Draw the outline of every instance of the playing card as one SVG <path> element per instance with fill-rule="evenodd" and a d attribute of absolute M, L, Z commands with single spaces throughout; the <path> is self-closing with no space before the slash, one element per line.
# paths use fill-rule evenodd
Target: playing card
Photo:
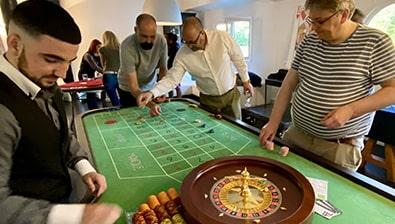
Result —
<path fill-rule="evenodd" d="M 308 177 L 307 178 L 312 185 L 315 193 L 316 199 L 320 199 L 325 200 L 327 199 L 328 189 L 328 181 L 314 178 Z"/>
<path fill-rule="evenodd" d="M 315 212 L 320 215 L 328 219 L 330 219 L 335 216 L 335 215 L 336 214 L 331 211 L 321 206 L 322 205 L 315 204 L 314 209 Z"/>
<path fill-rule="evenodd" d="M 343 212 L 335 206 L 334 205 L 334 204 L 327 200 L 322 200 L 323 202 L 324 203 L 332 208 L 335 212 L 336 213 L 340 214 Z"/>
<path fill-rule="evenodd" d="M 328 219 L 330 219 L 335 216 L 342 214 L 342 211 L 334 206 L 333 204 L 326 200 L 317 199 L 316 203 L 315 204 L 314 211 L 320 215 Z"/>

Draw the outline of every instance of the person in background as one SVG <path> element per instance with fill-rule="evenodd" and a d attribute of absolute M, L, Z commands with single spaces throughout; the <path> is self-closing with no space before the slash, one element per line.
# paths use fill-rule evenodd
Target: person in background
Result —
<path fill-rule="evenodd" d="M 184 20 L 183 27 L 183 34 L 184 46 L 181 47 L 174 60 L 173 66 L 168 73 L 152 90 L 142 93 L 138 98 L 139 105 L 144 105 L 150 102 L 153 98 L 161 95 L 172 89 L 180 83 L 187 70 L 195 81 L 200 92 L 200 103 L 214 113 L 221 113 L 237 119 L 241 119 L 240 93 L 236 86 L 236 75 L 233 71 L 232 65 L 235 66 L 243 83 L 244 90 L 244 94 L 250 93 L 253 94 L 253 89 L 249 79 L 247 65 L 239 45 L 234 41 L 228 33 L 216 30 L 204 30 L 203 26 L 197 17 L 189 17 Z"/>
<path fill-rule="evenodd" d="M 176 34 L 172 33 L 166 33 L 165 35 L 167 43 L 168 49 L 168 57 L 167 68 L 169 69 L 172 67 L 174 59 L 180 47 L 178 41 L 178 37 Z M 176 93 L 176 97 L 181 99 L 182 95 L 180 84 L 179 84 L 175 87 Z M 173 91 L 170 91 L 169 93 L 169 97 L 173 97 Z"/>
<path fill-rule="evenodd" d="M 74 82 L 74 75 L 73 73 L 71 64 L 70 64 L 66 73 L 66 77 L 63 81 L 66 83 Z"/>
<path fill-rule="evenodd" d="M 100 57 L 103 68 L 103 82 L 106 92 L 110 99 L 113 106 L 119 106 L 120 103 L 117 92 L 118 84 L 118 80 L 117 76 L 120 64 L 119 53 L 119 42 L 117 38 L 113 32 L 109 31 L 105 31 L 103 34 L 103 46 L 99 50 Z"/>
<path fill-rule="evenodd" d="M 88 51 L 84 54 L 82 58 L 78 75 L 79 80 L 89 79 L 93 79 L 96 78 L 95 73 L 97 72 L 103 75 L 103 71 L 102 66 L 100 60 L 98 49 L 100 48 L 102 43 L 98 40 L 97 39 L 93 39 L 90 44 L 89 47 Z M 91 92 L 86 92 L 88 108 L 91 109 L 97 109 L 98 107 L 96 91 Z"/>
<path fill-rule="evenodd" d="M 297 50 L 293 63 L 284 80 L 278 94 L 268 123 L 262 127 L 260 134 L 260 141 L 263 146 L 273 140 L 282 117 L 292 97 L 292 124 L 282 138 L 292 145 L 296 145 L 347 169 L 355 171 L 361 163 L 364 136 L 369 132 L 374 116 L 374 111 L 395 103 L 395 50 L 392 41 L 388 35 L 378 30 L 371 28 L 349 20 L 354 9 L 354 0 L 346 0 L 329 1 L 324 0 L 307 0 L 304 7 L 310 10 L 308 19 L 313 31 L 303 41 Z M 381 85 L 381 89 L 374 93 L 373 85 Z"/>
<path fill-rule="evenodd" d="M 60 90 L 56 83 L 59 78 L 64 78 L 71 62 L 76 59 L 81 37 L 80 31 L 73 19 L 64 9 L 57 5 L 48 1 L 38 0 L 29 0 L 17 5 L 10 18 L 7 41 L 8 49 L 5 54 L 0 57 L 0 192 L 0 207 L 1 213 L 0 224 L 19 223 L 80 223 L 85 224 L 90 223 L 105 224 L 114 223 L 122 213 L 117 205 L 103 204 L 70 204 L 69 198 L 72 190 L 68 168 L 76 170 L 81 176 L 89 190 L 95 197 L 99 197 L 107 188 L 105 177 L 95 170 L 87 159 L 87 152 L 81 147 L 68 126 Z"/>
<path fill-rule="evenodd" d="M 352 21 L 362 24 L 363 24 L 363 21 L 365 17 L 365 15 L 362 11 L 357 8 L 354 11 L 353 16 L 352 14 L 351 21 Z"/>
<path fill-rule="evenodd" d="M 118 77 L 119 79 L 119 90 L 121 105 L 121 107 L 126 107 L 137 106 L 136 97 L 143 91 L 150 91 L 156 83 L 158 78 L 156 72 L 156 68 L 159 67 L 159 79 L 163 78 L 167 73 L 167 69 L 166 65 L 167 61 L 167 49 L 166 40 L 161 34 L 157 33 L 157 27 L 155 18 L 148 14 L 142 14 L 137 17 L 135 28 L 134 26 L 135 33 L 129 36 L 121 43 L 120 56 L 121 65 Z M 160 115 L 160 106 L 153 102 L 146 105 L 150 108 L 150 115 Z"/>
<path fill-rule="evenodd" d="M 70 64 L 66 73 L 66 77 L 63 79 L 64 83 L 67 83 L 74 82 L 74 75 L 73 73 L 71 64 Z M 63 92 L 63 100 L 67 102 L 72 102 L 73 97 L 76 98 L 73 96 L 76 96 L 76 93 L 71 93 Z"/>

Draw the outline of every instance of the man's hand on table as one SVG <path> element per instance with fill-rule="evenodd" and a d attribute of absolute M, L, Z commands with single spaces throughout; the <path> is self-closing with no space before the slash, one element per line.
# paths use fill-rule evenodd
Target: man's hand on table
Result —
<path fill-rule="evenodd" d="M 152 102 L 150 102 L 146 105 L 150 108 L 150 115 L 152 116 L 156 116 L 160 115 L 161 111 L 161 109 L 159 105 Z"/>
<path fill-rule="evenodd" d="M 137 97 L 137 103 L 139 107 L 143 107 L 147 105 L 152 99 L 153 98 L 153 94 L 150 92 L 144 92 L 140 93 Z"/>
<path fill-rule="evenodd" d="M 122 209 L 118 206 L 114 204 L 87 204 L 84 211 L 81 222 L 81 224 L 112 224 L 116 222 L 120 216 L 122 212 Z"/>
<path fill-rule="evenodd" d="M 278 125 L 274 125 L 273 123 L 269 121 L 269 122 L 262 127 L 260 133 L 259 137 L 261 146 L 266 146 L 268 142 L 273 142 L 275 136 L 278 128 Z"/>
<path fill-rule="evenodd" d="M 168 98 L 164 95 L 157 97 L 152 100 L 156 103 L 160 103 L 165 102 Z"/>
<path fill-rule="evenodd" d="M 87 186 L 91 194 L 92 194 L 96 197 L 99 197 L 107 188 L 106 180 L 104 176 L 98 173 L 94 172 L 90 172 L 90 173 L 85 174 L 82 178 L 84 182 Z"/>

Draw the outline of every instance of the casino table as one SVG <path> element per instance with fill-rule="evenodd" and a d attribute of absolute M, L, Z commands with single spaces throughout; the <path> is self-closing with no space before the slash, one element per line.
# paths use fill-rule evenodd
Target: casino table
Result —
<path fill-rule="evenodd" d="M 82 92 L 87 91 L 100 90 L 104 89 L 104 87 L 102 79 L 93 79 L 89 80 L 85 80 L 67 83 L 64 84 L 59 86 L 63 92 Z"/>
<path fill-rule="evenodd" d="M 212 159 L 233 155 L 255 156 L 275 160 L 292 167 L 305 176 L 328 181 L 328 199 L 344 213 L 329 220 L 314 213 L 312 223 L 395 223 L 395 212 L 394 189 L 359 174 L 339 168 L 300 149 L 292 147 L 288 155 L 282 158 L 277 149 L 285 143 L 276 138 L 275 151 L 270 151 L 262 148 L 259 143 L 257 134 L 259 130 L 240 121 L 233 121 L 229 119 L 218 120 L 205 110 L 200 107 L 196 108 L 192 106 L 191 101 L 181 99 L 161 104 L 162 114 L 156 117 L 149 117 L 148 108 L 103 109 L 93 110 L 81 115 L 77 121 L 77 136 L 81 144 L 90 149 L 95 166 L 99 172 L 106 176 L 108 189 L 96 202 L 116 203 L 122 207 L 125 212 L 132 212 L 137 210 L 139 204 L 144 203 L 149 195 L 156 194 L 169 188 L 174 187 L 179 190 L 185 176 L 197 166 Z M 125 217 L 121 217 L 118 223 L 126 223 Z"/>

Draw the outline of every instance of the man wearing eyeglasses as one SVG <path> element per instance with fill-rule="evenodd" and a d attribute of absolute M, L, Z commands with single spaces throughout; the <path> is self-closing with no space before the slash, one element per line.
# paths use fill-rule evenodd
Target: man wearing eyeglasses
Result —
<path fill-rule="evenodd" d="M 135 33 L 127 37 L 122 43 L 120 49 L 120 55 L 119 88 L 120 102 L 122 107 L 126 107 L 137 106 L 136 97 L 143 91 L 148 91 L 153 88 L 157 81 L 156 69 L 159 68 L 159 77 L 161 78 L 167 74 L 167 47 L 166 40 L 163 35 L 156 33 L 157 27 L 155 18 L 148 14 L 140 14 L 136 20 Z M 155 116 L 160 114 L 160 106 L 152 102 L 146 105 L 150 108 L 150 114 Z"/>
<path fill-rule="evenodd" d="M 350 170 L 356 170 L 361 162 L 361 151 L 363 147 L 363 136 L 368 134 L 374 115 L 374 111 L 395 103 L 395 53 L 394 46 L 390 38 L 382 32 L 351 21 L 350 17 L 354 9 L 354 0 L 306 0 L 305 8 L 310 10 L 308 20 L 313 32 L 308 35 L 300 45 L 290 69 L 279 91 L 269 122 L 261 129 L 260 138 L 262 146 L 272 141 L 284 112 L 294 93 L 292 104 L 293 124 L 284 135 L 284 139 L 289 143 L 308 150 L 322 157 Z M 373 86 L 379 84 L 382 88 L 373 94 Z"/>
<path fill-rule="evenodd" d="M 241 120 L 240 94 L 236 86 L 236 76 L 232 69 L 232 65 L 235 66 L 243 82 L 244 92 L 253 94 L 253 88 L 250 82 L 244 57 L 239 46 L 226 32 L 214 30 L 204 30 L 202 25 L 199 19 L 195 17 L 190 17 L 184 20 L 183 27 L 183 41 L 184 45 L 178 52 L 173 62 L 173 66 L 165 77 L 149 92 L 142 93 L 138 98 L 138 102 L 141 106 L 147 104 L 151 99 L 167 92 L 175 87 L 182 79 L 187 70 L 194 79 L 200 92 L 200 103 L 208 109 L 215 113 L 221 113 Z"/>

